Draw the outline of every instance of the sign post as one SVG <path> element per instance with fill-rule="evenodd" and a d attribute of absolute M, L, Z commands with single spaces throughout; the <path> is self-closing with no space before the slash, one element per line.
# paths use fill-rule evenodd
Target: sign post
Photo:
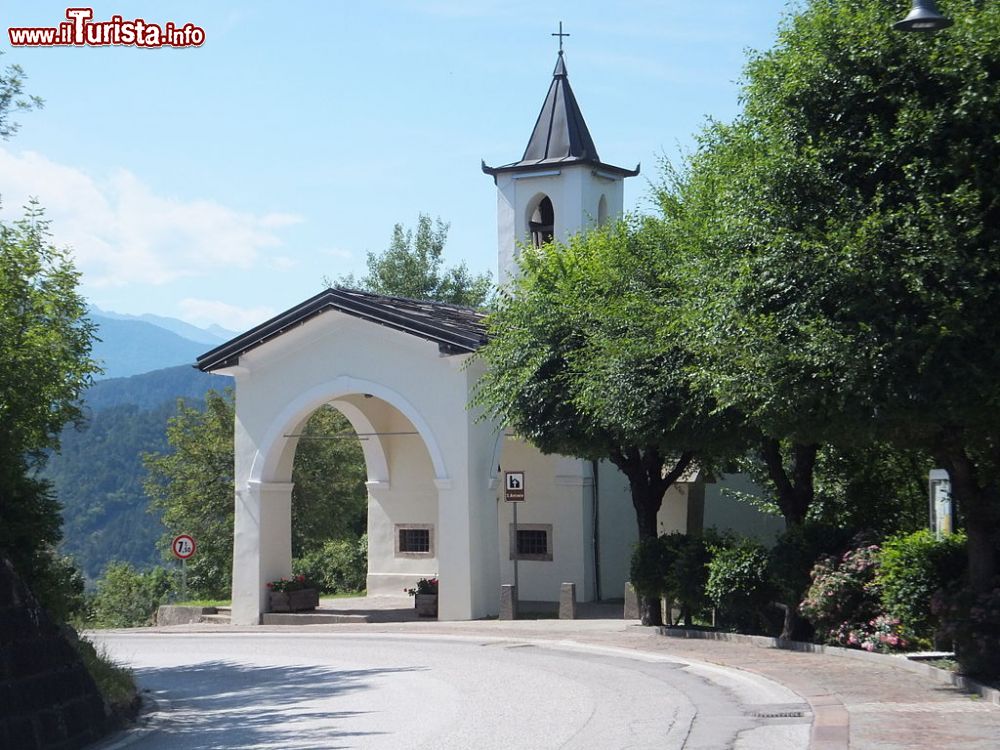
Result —
<path fill-rule="evenodd" d="M 187 600 L 186 569 L 186 560 L 193 556 L 197 547 L 194 538 L 186 534 L 175 536 L 171 544 L 171 550 L 174 556 L 178 558 L 181 562 L 181 570 L 182 574 L 181 591 L 182 601 Z"/>
<path fill-rule="evenodd" d="M 517 510 L 520 503 L 525 501 L 525 475 L 523 471 L 506 471 L 505 476 L 505 501 L 513 504 L 514 550 L 514 590 L 519 593 L 519 576 L 518 563 L 519 559 L 518 538 L 518 519 Z"/>

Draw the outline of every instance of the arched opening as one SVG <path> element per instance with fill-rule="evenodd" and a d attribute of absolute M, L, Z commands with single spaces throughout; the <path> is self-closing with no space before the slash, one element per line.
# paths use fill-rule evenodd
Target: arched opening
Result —
<path fill-rule="evenodd" d="M 275 558 L 269 566 L 280 574 L 302 574 L 322 588 L 322 594 L 401 595 L 419 579 L 437 577 L 438 467 L 430 455 L 440 453 L 425 442 L 426 425 L 416 426 L 403 410 L 409 406 L 402 402 L 399 407 L 370 393 L 341 393 L 315 407 L 315 401 L 289 406 L 287 426 L 278 434 L 260 465 L 274 487 L 285 481 L 290 493 L 290 519 L 262 528 L 262 546 L 275 550 L 285 561 Z"/>
<path fill-rule="evenodd" d="M 607 222 L 608 216 L 607 201 L 606 197 L 603 193 L 599 200 L 597 215 L 597 220 L 598 226 L 603 226 Z"/>
<path fill-rule="evenodd" d="M 536 248 L 554 240 L 554 208 L 550 198 L 543 195 L 529 215 L 529 229 L 532 245 Z"/>
<path fill-rule="evenodd" d="M 361 446 L 370 439 L 358 434 L 347 417 L 332 404 L 325 404 L 312 413 L 299 431 L 292 468 L 291 529 L 292 573 L 302 575 L 319 586 L 325 595 L 357 593 L 365 590 L 367 575 L 367 525 L 368 507 L 366 455 Z"/>

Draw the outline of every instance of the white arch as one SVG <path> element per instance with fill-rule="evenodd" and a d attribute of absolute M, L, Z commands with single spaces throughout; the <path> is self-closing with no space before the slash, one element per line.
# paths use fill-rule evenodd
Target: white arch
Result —
<path fill-rule="evenodd" d="M 368 481 L 388 483 L 390 479 L 388 466 L 382 441 L 372 423 L 360 408 L 349 402 L 341 400 L 331 401 L 330 405 L 340 411 L 349 422 L 357 433 L 366 433 L 366 440 L 360 441 L 365 460 Z"/>
<path fill-rule="evenodd" d="M 272 422 L 254 457 L 250 475 L 250 482 L 287 481 L 286 477 L 276 476 L 288 430 L 325 403 L 350 395 L 370 394 L 387 402 L 406 416 L 420 435 L 430 456 L 436 480 L 448 480 L 449 476 L 441 449 L 427 422 L 408 400 L 393 390 L 381 384 L 347 376 L 342 376 L 318 385 L 304 392 L 287 404 Z M 381 459 L 384 464 L 384 452 Z"/>

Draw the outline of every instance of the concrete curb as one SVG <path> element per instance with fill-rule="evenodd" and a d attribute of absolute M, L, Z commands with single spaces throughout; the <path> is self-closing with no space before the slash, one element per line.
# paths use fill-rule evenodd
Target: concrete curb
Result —
<path fill-rule="evenodd" d="M 763 648 L 773 648 L 800 652 L 815 653 L 891 665 L 898 668 L 926 676 L 939 683 L 951 685 L 969 693 L 978 695 L 985 700 L 1000 707 L 1000 690 L 984 685 L 973 679 L 917 661 L 912 660 L 903 655 L 878 654 L 865 651 L 769 637 L 671 627 L 659 626 L 656 630 L 662 635 L 668 637 L 719 641 L 745 644 Z"/>

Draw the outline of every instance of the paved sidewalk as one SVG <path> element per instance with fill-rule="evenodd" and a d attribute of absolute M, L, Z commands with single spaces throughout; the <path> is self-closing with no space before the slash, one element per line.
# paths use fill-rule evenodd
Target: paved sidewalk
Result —
<path fill-rule="evenodd" d="M 237 627 L 202 625 L 177 626 L 153 629 L 160 632 L 300 632 L 434 634 L 502 638 L 523 641 L 562 641 L 664 654 L 751 671 L 777 681 L 802 696 L 813 708 L 812 745 L 816 750 L 857 749 L 962 748 L 972 750 L 1000 749 L 1000 707 L 895 665 L 891 658 L 864 661 L 830 654 L 799 653 L 752 644 L 682 639 L 662 636 L 654 630 L 618 619 L 544 620 L 450 622 L 410 622 L 331 625 Z"/>

